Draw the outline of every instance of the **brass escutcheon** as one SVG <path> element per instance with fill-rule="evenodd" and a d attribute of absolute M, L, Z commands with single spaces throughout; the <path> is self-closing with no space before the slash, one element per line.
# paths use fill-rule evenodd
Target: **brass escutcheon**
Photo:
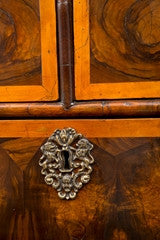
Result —
<path fill-rule="evenodd" d="M 43 154 L 39 161 L 39 164 L 42 168 L 41 173 L 46 176 L 44 178 L 46 184 L 50 185 L 57 190 L 58 196 L 62 199 L 74 199 L 76 196 L 78 191 L 82 188 L 84 184 L 87 184 L 90 180 L 90 175 L 92 171 L 92 167 L 90 166 L 94 163 L 94 159 L 90 152 L 93 148 L 93 145 L 85 138 L 81 134 L 77 133 L 75 129 L 71 128 L 65 128 L 61 130 L 59 128 L 52 134 L 44 145 L 42 145 L 41 150 Z"/>

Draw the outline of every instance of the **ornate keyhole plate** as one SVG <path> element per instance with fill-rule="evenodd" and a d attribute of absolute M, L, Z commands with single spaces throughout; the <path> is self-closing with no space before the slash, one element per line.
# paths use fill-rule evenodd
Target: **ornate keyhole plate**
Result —
<path fill-rule="evenodd" d="M 58 196 L 62 199 L 74 199 L 76 196 L 78 191 L 82 188 L 84 184 L 88 183 L 90 180 L 90 175 L 92 171 L 92 167 L 90 166 L 94 163 L 94 159 L 90 152 L 93 148 L 93 145 L 85 138 L 81 134 L 77 133 L 75 129 L 71 128 L 64 128 L 66 129 L 59 130 L 59 129 L 54 132 L 44 145 L 42 145 L 41 150 L 43 154 L 39 161 L 39 165 L 42 167 L 41 174 L 45 175 L 44 179 L 46 183 L 56 189 L 58 193 Z"/>

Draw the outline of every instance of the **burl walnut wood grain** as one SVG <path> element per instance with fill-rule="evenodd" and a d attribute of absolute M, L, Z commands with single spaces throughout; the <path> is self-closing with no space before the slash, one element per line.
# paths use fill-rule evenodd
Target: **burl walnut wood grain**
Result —
<path fill-rule="evenodd" d="M 94 145 L 94 149 L 92 153 L 95 159 L 94 170 L 92 174 L 90 183 L 83 188 L 78 194 L 76 200 L 67 201 L 59 199 L 55 190 L 51 187 L 45 184 L 38 165 L 38 161 L 41 155 L 39 147 L 47 139 L 41 138 L 24 138 L 6 139 L 0 138 L 0 170 L 1 174 L 0 189 L 0 208 L 1 212 L 0 219 L 0 233 L 1 239 L 28 240 L 69 240 L 67 239 L 77 240 L 160 240 L 160 203 L 159 199 L 160 191 L 159 179 L 160 163 L 160 138 L 96 138 L 90 139 Z"/>
<path fill-rule="evenodd" d="M 54 101 L 58 99 L 58 82 L 57 59 L 56 18 L 55 1 L 49 0 L 1 0 L 0 3 L 0 102 L 15 102 Z"/>
<path fill-rule="evenodd" d="M 130 0 L 85 0 L 74 0 L 74 24 L 75 60 L 75 74 L 76 100 L 104 99 L 139 98 L 155 98 L 160 96 L 160 75 L 159 71 L 160 61 L 159 29 L 160 25 L 159 17 L 160 9 L 160 5 L 159 0 L 146 0 L 142 1 Z"/>
<path fill-rule="evenodd" d="M 41 52 L 40 29 L 39 2 L 39 0 L 18 0 L 1 0 L 0 3 L 0 86 L 12 85 L 37 85 L 41 84 L 41 58 L 40 60 Z"/>
<path fill-rule="evenodd" d="M 127 1 L 121 0 L 117 1 L 111 0 L 108 1 L 104 0 L 90 0 L 90 14 L 91 58 L 91 82 L 95 83 L 137 81 L 151 81 L 160 80 L 160 74 L 159 70 L 160 62 L 160 20 L 159 16 L 160 12 L 160 4 L 159 0 L 146 0 L 142 1 L 128 0 Z"/>

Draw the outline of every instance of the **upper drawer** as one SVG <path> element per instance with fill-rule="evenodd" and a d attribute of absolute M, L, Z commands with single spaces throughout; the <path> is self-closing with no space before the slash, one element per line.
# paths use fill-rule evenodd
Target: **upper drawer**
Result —
<path fill-rule="evenodd" d="M 58 99 L 57 63 L 56 42 L 56 26 L 55 5 L 55 1 L 51 0 L 11 0 L 1 0 L 0 3 L 0 102 L 37 101 L 49 101 Z"/>
<path fill-rule="evenodd" d="M 76 100 L 99 99 L 141 98 L 151 98 L 160 97 L 160 43 L 160 20 L 159 16 L 160 10 L 160 4 L 159 0 L 148 1 L 122 0 L 115 1 L 111 0 L 74 0 L 74 28 L 75 50 L 75 68 L 76 90 Z"/>

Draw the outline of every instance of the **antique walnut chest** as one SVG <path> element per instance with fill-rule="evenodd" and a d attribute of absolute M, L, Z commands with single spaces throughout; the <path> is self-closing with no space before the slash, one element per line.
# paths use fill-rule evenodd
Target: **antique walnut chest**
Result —
<path fill-rule="evenodd" d="M 160 0 L 154 0 L 18 0 L 0 0 L 0 180 L 0 240 L 160 240 L 160 61 Z"/>

